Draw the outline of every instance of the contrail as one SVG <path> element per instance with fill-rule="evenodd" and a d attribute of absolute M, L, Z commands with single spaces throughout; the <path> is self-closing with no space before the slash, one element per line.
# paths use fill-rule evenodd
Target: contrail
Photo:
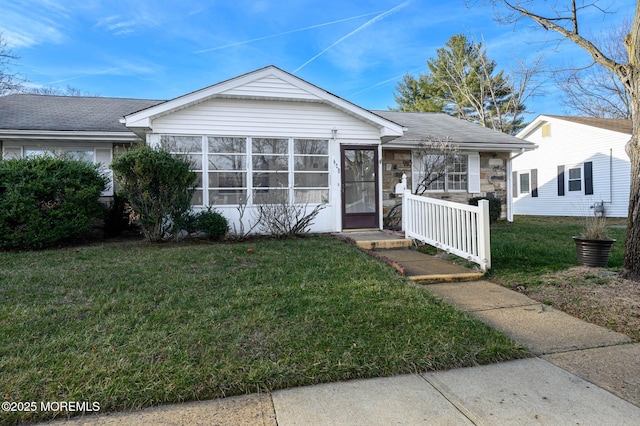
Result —
<path fill-rule="evenodd" d="M 329 50 L 348 38 L 359 32 L 378 21 L 404 7 L 411 1 L 407 0 L 399 5 L 380 14 L 365 23 L 351 32 L 344 36 L 339 39 L 304 63 L 299 67 L 293 71 L 293 75 L 294 74 L 313 61 L 325 53 Z"/>
<path fill-rule="evenodd" d="M 359 90 L 350 94 L 352 96 L 357 95 L 366 91 L 385 85 L 391 82 L 399 82 L 406 74 L 412 75 L 420 71 L 423 71 L 425 67 L 422 66 L 406 72 L 405 73 L 385 80 L 374 84 L 365 88 Z"/>
<path fill-rule="evenodd" d="M 264 40 L 294 33 L 299 32 L 331 25 L 373 15 L 381 13 L 379 11 L 356 16 L 333 21 L 287 31 L 275 34 L 252 39 L 238 42 L 236 42 L 221 46 L 197 51 L 193 52 L 196 54 L 199 54 L 223 49 L 247 44 L 258 41 Z"/>

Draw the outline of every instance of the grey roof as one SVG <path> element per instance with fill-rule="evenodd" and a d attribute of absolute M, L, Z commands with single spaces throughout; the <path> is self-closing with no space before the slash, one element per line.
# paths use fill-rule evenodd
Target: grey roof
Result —
<path fill-rule="evenodd" d="M 59 96 L 26 94 L 14 94 L 0 97 L 0 129 L 8 130 L 64 131 L 131 132 L 120 123 L 119 119 L 125 115 L 147 108 L 162 102 L 158 100 L 94 97 Z"/>
<path fill-rule="evenodd" d="M 122 117 L 159 104 L 166 101 L 141 99 L 97 97 L 58 96 L 26 94 L 15 94 L 0 97 L 0 130 L 52 131 L 120 132 L 127 133 L 131 132 L 118 121 Z M 404 135 L 389 143 L 395 146 L 400 145 L 411 146 L 431 138 L 442 139 L 446 138 L 465 147 L 485 145 L 495 147 L 502 147 L 506 150 L 523 147 L 531 149 L 536 145 L 518 138 L 495 131 L 440 113 L 413 113 L 386 111 L 370 111 L 407 129 Z"/>
<path fill-rule="evenodd" d="M 463 145 L 474 146 L 489 145 L 493 148 L 502 146 L 507 150 L 524 147 L 532 150 L 536 145 L 517 137 L 486 128 L 476 124 L 441 113 L 381 111 L 371 111 L 408 129 L 403 136 L 390 142 L 393 145 L 415 145 L 430 139 L 443 140 L 447 139 L 454 143 Z"/>

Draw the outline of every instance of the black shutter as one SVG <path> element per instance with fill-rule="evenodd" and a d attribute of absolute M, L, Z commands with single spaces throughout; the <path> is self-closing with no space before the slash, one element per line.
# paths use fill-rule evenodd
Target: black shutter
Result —
<path fill-rule="evenodd" d="M 593 190 L 593 171 L 592 162 L 585 162 L 584 165 L 584 179 L 585 195 L 593 195 L 594 191 Z"/>
<path fill-rule="evenodd" d="M 517 182 L 518 177 L 518 173 L 514 171 L 513 173 L 512 171 L 512 193 L 514 198 L 518 196 L 518 180 Z"/>
<path fill-rule="evenodd" d="M 531 183 L 530 181 L 531 187 L 531 196 L 534 197 L 538 197 L 538 190 L 537 173 L 537 169 L 532 169 L 531 172 L 531 179 L 530 177 Z"/>
<path fill-rule="evenodd" d="M 557 190 L 558 196 L 564 196 L 565 194 L 565 167 L 566 166 L 562 165 L 557 167 Z"/>

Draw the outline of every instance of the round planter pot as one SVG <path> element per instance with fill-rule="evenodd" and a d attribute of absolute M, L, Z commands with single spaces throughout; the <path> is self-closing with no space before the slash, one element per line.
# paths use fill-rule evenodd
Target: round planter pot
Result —
<path fill-rule="evenodd" d="M 611 249 L 611 247 L 617 241 L 614 239 L 608 239 L 600 240 L 586 239 L 582 237 L 577 236 L 573 237 L 575 241 L 578 260 L 581 265 L 592 267 L 607 267 Z"/>

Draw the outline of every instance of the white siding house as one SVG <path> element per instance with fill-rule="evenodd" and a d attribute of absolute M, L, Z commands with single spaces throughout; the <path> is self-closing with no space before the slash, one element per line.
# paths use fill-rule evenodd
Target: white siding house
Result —
<path fill-rule="evenodd" d="M 427 192 L 429 196 L 465 203 L 470 197 L 483 196 L 506 200 L 510 177 L 511 158 L 518 153 L 536 148 L 533 143 L 442 114 L 430 113 L 408 113 L 366 110 L 280 69 L 269 66 L 167 101 L 156 100 L 16 94 L 0 97 L 0 145 L 3 158 L 23 157 L 49 151 L 64 152 L 87 161 L 101 164 L 108 175 L 112 159 L 120 147 L 126 148 L 137 141 L 163 147 L 176 154 L 188 155 L 198 176 L 193 206 L 196 210 L 212 207 L 219 211 L 234 225 L 239 225 L 240 205 L 247 206 L 243 218 L 245 229 L 255 220 L 255 212 L 261 205 L 283 201 L 308 207 L 323 206 L 312 227 L 312 232 L 334 232 L 348 229 L 383 228 L 383 209 L 397 205 L 396 183 L 406 174 L 410 188 L 415 188 L 421 172 L 414 163 L 423 159 L 420 148 L 427 140 L 449 140 L 459 148 L 455 163 Z M 111 186 L 103 195 L 112 197 L 114 190 Z"/>
<path fill-rule="evenodd" d="M 253 206 L 272 202 L 284 192 L 290 203 L 324 205 L 311 230 L 315 232 L 330 232 L 356 228 L 382 228 L 382 173 L 381 158 L 382 142 L 402 136 L 404 130 L 402 126 L 348 102 L 275 67 L 268 67 L 168 101 L 124 117 L 121 122 L 152 146 L 165 145 L 173 151 L 189 154 L 196 165 L 199 181 L 193 203 L 196 209 L 212 205 L 233 223 L 240 221 L 239 203 L 246 202 L 248 214 L 243 217 L 246 227 L 253 218 Z"/>
<path fill-rule="evenodd" d="M 539 145 L 538 149 L 524 154 L 513 160 L 512 184 L 513 210 L 516 215 L 583 216 L 594 214 L 594 209 L 604 208 L 604 215 L 611 217 L 626 217 L 630 190 L 630 163 L 624 149 L 631 135 L 631 121 L 621 120 L 540 115 L 516 136 Z"/>

